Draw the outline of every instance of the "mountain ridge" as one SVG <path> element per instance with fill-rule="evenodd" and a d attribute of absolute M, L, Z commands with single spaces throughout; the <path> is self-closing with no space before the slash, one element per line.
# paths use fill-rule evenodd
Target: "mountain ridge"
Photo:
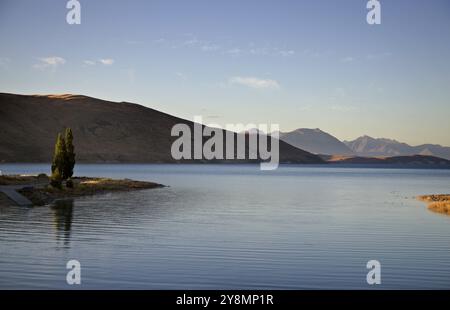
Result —
<path fill-rule="evenodd" d="M 73 131 L 78 162 L 93 163 L 113 162 L 124 163 L 162 163 L 185 162 L 201 162 L 205 160 L 174 160 L 171 155 L 171 144 L 179 137 L 171 137 L 171 128 L 177 124 L 187 124 L 192 130 L 194 123 L 190 121 L 134 103 L 124 102 L 113 102 L 82 95 L 65 94 L 61 95 L 20 95 L 5 93 L 0 94 L 0 162 L 51 162 L 56 135 L 66 127 L 71 127 Z M 293 163 L 323 163 L 324 161 L 319 157 L 280 141 L 280 162 Z M 252 160 L 241 160 L 241 162 L 252 162 Z M 222 162 L 225 160 L 216 160 L 212 162 Z M 234 133 L 235 141 L 238 133 Z"/>
<path fill-rule="evenodd" d="M 442 146 L 438 144 L 423 144 L 415 146 L 412 146 L 406 143 L 397 141 L 397 140 L 385 138 L 375 138 L 365 135 L 351 141 L 343 141 L 354 153 L 357 156 L 371 157 L 384 156 L 401 156 L 424 155 L 439 157 L 450 160 L 450 147 Z"/>
<path fill-rule="evenodd" d="M 280 139 L 294 146 L 305 150 L 314 154 L 333 155 L 352 155 L 353 153 L 351 149 L 342 142 L 335 137 L 328 133 L 323 131 L 318 128 L 313 129 L 305 128 L 299 128 L 289 132 L 280 132 Z"/>

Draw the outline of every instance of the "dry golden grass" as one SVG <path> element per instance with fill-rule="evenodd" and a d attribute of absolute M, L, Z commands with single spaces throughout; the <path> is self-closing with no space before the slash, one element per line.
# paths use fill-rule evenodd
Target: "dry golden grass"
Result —
<path fill-rule="evenodd" d="M 428 209 L 434 212 L 450 215 L 450 201 L 446 201 L 448 202 L 435 202 L 431 203 L 428 205 Z"/>
<path fill-rule="evenodd" d="M 450 195 L 448 194 L 441 194 L 439 195 L 427 195 L 419 196 L 418 198 L 423 201 L 428 202 L 435 202 L 446 201 L 450 201 Z"/>
<path fill-rule="evenodd" d="M 32 95 L 32 97 L 39 98 L 47 98 L 52 99 L 67 100 L 78 99 L 82 99 L 86 98 L 85 96 L 69 94 L 51 94 L 47 95 Z"/>
<path fill-rule="evenodd" d="M 136 181 L 125 179 L 118 180 L 106 178 L 79 178 L 81 179 L 74 178 L 75 185 L 74 190 L 87 191 L 91 190 L 100 191 L 131 190 L 139 189 L 154 188 L 159 186 L 159 184 L 148 182 Z"/>
<path fill-rule="evenodd" d="M 0 185 L 17 185 L 30 184 L 34 184 L 40 180 L 38 179 L 43 179 L 42 177 L 40 178 L 36 177 L 38 176 L 27 175 L 0 175 Z"/>
<path fill-rule="evenodd" d="M 444 195 L 427 195 L 419 196 L 418 199 L 428 203 L 428 209 L 434 212 L 443 214 L 450 215 L 450 195 L 446 194 L 442 194 Z"/>
<path fill-rule="evenodd" d="M 57 199 L 61 199 L 93 195 L 110 192 L 129 191 L 162 187 L 162 185 L 151 182 L 135 181 L 127 179 L 117 180 L 105 178 L 79 177 L 75 177 L 72 179 L 74 187 L 72 188 L 68 188 L 64 186 L 60 189 L 51 187 L 48 183 L 42 186 L 20 190 L 18 191 L 32 201 L 34 205 L 43 205 L 48 204 Z"/>

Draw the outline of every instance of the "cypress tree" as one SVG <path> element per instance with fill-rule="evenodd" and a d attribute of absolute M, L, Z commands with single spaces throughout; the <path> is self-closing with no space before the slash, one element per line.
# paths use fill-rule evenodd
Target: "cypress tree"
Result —
<path fill-rule="evenodd" d="M 52 173 L 52 177 L 51 175 L 50 182 L 51 186 L 56 188 L 61 189 L 62 187 L 62 178 L 58 167 L 55 167 L 53 172 Z"/>
<path fill-rule="evenodd" d="M 67 154 L 65 141 L 62 135 L 59 132 L 55 146 L 54 152 L 51 169 L 52 171 L 52 178 L 59 179 L 64 179 L 64 170 Z"/>
<path fill-rule="evenodd" d="M 71 128 L 66 128 L 65 133 L 65 145 L 66 153 L 64 169 L 63 178 L 66 179 L 71 178 L 73 175 L 73 171 L 75 164 L 75 155 L 73 141 L 73 134 Z"/>

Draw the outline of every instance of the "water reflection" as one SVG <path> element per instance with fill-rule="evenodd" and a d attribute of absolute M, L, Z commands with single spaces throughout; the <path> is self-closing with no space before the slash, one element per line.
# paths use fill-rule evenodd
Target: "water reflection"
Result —
<path fill-rule="evenodd" d="M 426 206 L 412 197 L 422 193 L 447 192 L 450 178 L 450 170 L 436 170 L 317 168 L 285 166 L 267 175 L 256 172 L 253 166 L 222 165 L 137 165 L 80 165 L 78 174 L 83 175 L 158 181 L 172 187 L 139 191 L 80 197 L 72 201 L 59 202 L 52 207 L 7 207 L 0 211 L 0 289 L 67 289 L 64 265 L 71 259 L 78 259 L 89 268 L 89 281 L 82 282 L 85 289 L 359 289 L 367 287 L 365 267 L 368 260 L 376 259 L 382 262 L 383 289 L 450 289 L 450 217 L 435 216 L 426 210 Z M 39 170 L 33 165 L 23 165 L 30 171 Z"/>
<path fill-rule="evenodd" d="M 58 242 L 62 240 L 65 246 L 69 246 L 70 242 L 71 227 L 73 219 L 73 199 L 69 199 L 65 200 L 61 200 L 55 201 L 51 208 L 54 212 L 54 224 L 56 231 L 56 237 Z"/>

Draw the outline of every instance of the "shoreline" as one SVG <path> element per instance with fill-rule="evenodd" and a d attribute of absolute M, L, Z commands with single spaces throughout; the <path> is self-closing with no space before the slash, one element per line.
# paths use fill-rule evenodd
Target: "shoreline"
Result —
<path fill-rule="evenodd" d="M 115 179 L 96 177 L 76 177 L 72 178 L 73 184 L 73 188 L 69 188 L 65 186 L 60 189 L 49 186 L 50 179 L 47 175 L 43 174 L 36 175 L 0 175 L 0 189 L 14 190 L 18 194 L 30 202 L 30 206 L 41 206 L 50 204 L 57 200 L 74 198 L 78 197 L 89 196 L 114 192 L 125 192 L 139 190 L 159 188 L 165 187 L 165 185 L 153 182 L 139 181 L 127 179 Z M 4 190 L 1 196 L 6 196 L 2 199 L 5 204 L 8 200 L 14 204 L 13 200 L 7 197 Z M 15 204 L 21 205 L 16 202 Z"/>
<path fill-rule="evenodd" d="M 338 162 L 330 162 L 316 163 L 279 162 L 279 167 L 283 167 L 296 166 L 300 167 L 335 168 L 362 168 L 385 169 L 409 169 L 432 170 L 450 170 L 450 164 L 431 164 L 409 163 L 360 163 Z M 197 162 L 189 161 L 184 161 L 180 162 L 83 162 L 76 164 L 86 166 L 103 165 L 105 166 L 110 165 L 134 165 L 173 166 L 195 166 L 199 165 L 204 166 L 256 166 L 261 164 L 263 162 L 223 161 L 225 162 L 213 161 L 201 161 Z M 27 165 L 49 165 L 52 163 L 42 162 L 0 162 L 0 169 L 2 166 Z"/>

